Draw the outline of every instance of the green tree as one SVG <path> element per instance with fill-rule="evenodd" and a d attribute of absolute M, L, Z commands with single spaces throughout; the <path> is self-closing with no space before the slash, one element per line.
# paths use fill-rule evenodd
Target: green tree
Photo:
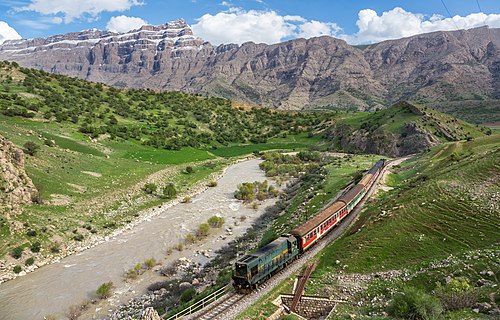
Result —
<path fill-rule="evenodd" d="M 23 145 L 25 153 L 29 154 L 29 155 L 33 156 L 37 153 L 40 148 L 40 146 L 34 142 L 28 141 Z"/>
<path fill-rule="evenodd" d="M 176 198 L 177 192 L 174 185 L 175 184 L 169 183 L 164 187 L 163 192 L 163 198 L 168 199 Z"/>

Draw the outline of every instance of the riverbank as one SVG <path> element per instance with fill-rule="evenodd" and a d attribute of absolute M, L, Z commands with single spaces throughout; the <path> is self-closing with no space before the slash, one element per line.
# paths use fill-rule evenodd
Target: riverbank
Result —
<path fill-rule="evenodd" d="M 142 213 L 132 227 L 116 231 L 106 239 L 84 249 L 37 270 L 38 271 L 5 283 L 0 286 L 0 294 L 5 298 L 0 303 L 0 313 L 6 315 L 6 319 L 40 318 L 49 314 L 63 314 L 69 306 L 91 300 L 97 287 L 104 282 L 112 281 L 116 284 L 123 283 L 123 273 L 138 263 L 154 256 L 158 260 L 166 255 L 167 250 L 178 244 L 188 232 L 192 232 L 201 223 L 205 221 L 211 216 L 218 214 L 226 218 L 227 223 L 234 223 L 233 217 L 238 218 L 243 215 L 250 217 L 259 214 L 267 204 L 262 205 L 258 210 L 242 207 L 232 195 L 238 184 L 247 181 L 264 180 L 265 176 L 258 166 L 260 161 L 255 159 L 249 160 L 243 159 L 223 170 L 217 187 L 213 188 L 201 186 L 196 190 L 192 189 L 191 193 L 200 192 L 193 198 L 191 203 L 174 205 L 180 201 L 173 201 L 159 208 L 150 209 Z M 47 297 L 51 297 L 51 306 L 46 305 Z M 233 235 L 237 237 L 236 230 L 233 226 Z"/>

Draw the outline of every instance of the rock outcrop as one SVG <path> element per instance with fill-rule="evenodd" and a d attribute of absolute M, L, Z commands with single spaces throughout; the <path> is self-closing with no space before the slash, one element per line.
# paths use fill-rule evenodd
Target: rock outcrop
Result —
<path fill-rule="evenodd" d="M 28 204 L 33 202 L 32 197 L 37 194 L 37 190 L 32 181 L 25 172 L 24 163 L 24 154 L 22 150 L 13 145 L 14 144 L 0 135 L 0 209 L 1 214 L 3 210 L 11 209 L 20 204 Z"/>
<path fill-rule="evenodd" d="M 17 61 L 22 65 L 120 87 L 165 90 L 177 90 L 212 95 L 284 109 L 300 109 L 312 107 L 360 109 L 371 110 L 382 105 L 389 105 L 403 99 L 424 102 L 447 101 L 498 101 L 500 97 L 500 29 L 486 28 L 431 33 L 360 47 L 352 46 L 341 40 L 326 36 L 308 39 L 298 39 L 271 45 L 248 42 L 241 45 L 231 44 L 214 46 L 195 36 L 185 21 L 181 19 L 161 26 L 144 26 L 140 29 L 121 34 L 108 31 L 91 30 L 50 37 L 45 39 L 11 40 L 0 46 L 0 59 Z"/>

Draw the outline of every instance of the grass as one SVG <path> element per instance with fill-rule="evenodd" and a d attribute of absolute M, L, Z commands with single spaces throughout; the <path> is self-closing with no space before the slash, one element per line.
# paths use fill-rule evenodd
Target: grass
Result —
<path fill-rule="evenodd" d="M 224 147 L 213 148 L 206 150 L 217 156 L 226 158 L 231 157 L 235 157 L 262 151 L 273 150 L 287 150 L 294 151 L 306 149 L 316 144 L 320 141 L 320 136 L 308 137 L 305 134 L 300 134 L 296 135 L 290 135 L 285 138 L 278 138 L 270 139 L 267 143 L 235 145 Z"/>

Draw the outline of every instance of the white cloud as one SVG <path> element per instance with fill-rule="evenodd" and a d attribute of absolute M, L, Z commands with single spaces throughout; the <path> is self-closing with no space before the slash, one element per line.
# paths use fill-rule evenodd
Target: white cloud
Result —
<path fill-rule="evenodd" d="M 6 22 L 2 21 L 0 21 L 0 44 L 1 44 L 7 40 L 16 39 L 21 39 L 22 37 L 18 34 L 16 30 L 9 26 Z"/>
<path fill-rule="evenodd" d="M 251 10 L 247 11 L 239 8 L 232 7 L 227 10 L 220 12 L 214 15 L 210 14 L 206 14 L 199 18 L 192 28 L 196 35 L 214 44 L 229 43 L 236 43 L 240 44 L 249 41 L 271 44 L 285 40 L 289 38 L 302 37 L 308 38 L 323 35 L 335 35 L 340 29 L 335 23 L 325 23 L 317 21 L 309 21 L 300 16 L 282 16 L 274 11 L 265 11 Z"/>
<path fill-rule="evenodd" d="M 500 14 L 495 14 L 473 13 L 463 17 L 458 15 L 451 18 L 446 18 L 440 15 L 427 16 L 422 14 L 409 12 L 399 7 L 394 8 L 394 9 L 384 12 L 379 16 L 376 11 L 369 9 L 359 10 L 357 24 L 359 31 L 353 35 L 342 35 L 341 37 L 351 43 L 370 43 L 410 36 L 418 34 L 436 31 L 444 31 L 460 29 L 467 29 L 487 25 L 491 27 L 500 27 Z"/>
<path fill-rule="evenodd" d="M 136 29 L 138 29 L 143 26 L 149 24 L 141 18 L 135 17 L 130 17 L 123 15 L 111 17 L 106 26 L 107 29 L 111 31 L 121 33 Z"/>
<path fill-rule="evenodd" d="M 84 17 L 96 18 L 100 13 L 105 12 L 124 11 L 129 9 L 134 6 L 142 5 L 144 3 L 140 0 L 31 0 L 31 4 L 16 9 L 19 11 L 33 11 L 45 15 L 56 15 L 66 23 L 72 22 L 73 20 Z"/>
<path fill-rule="evenodd" d="M 300 30 L 298 34 L 299 37 L 308 38 L 325 35 L 334 36 L 338 34 L 342 29 L 335 23 L 326 23 L 313 20 L 305 22 L 299 26 Z"/>

